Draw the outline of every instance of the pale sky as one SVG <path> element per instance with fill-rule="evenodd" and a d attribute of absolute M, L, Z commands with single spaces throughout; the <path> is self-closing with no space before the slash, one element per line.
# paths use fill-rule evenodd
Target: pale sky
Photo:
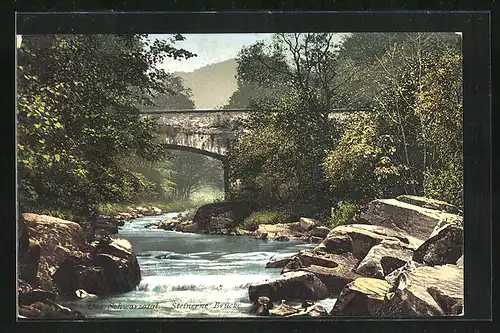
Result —
<path fill-rule="evenodd" d="M 243 46 L 248 46 L 260 40 L 266 40 L 271 38 L 272 34 L 266 33 L 250 33 L 242 34 L 238 33 L 230 34 L 183 34 L 186 40 L 174 43 L 176 47 L 181 47 L 198 55 L 186 60 L 175 60 L 168 58 L 158 67 L 165 69 L 170 72 L 178 72 L 176 71 L 189 72 L 207 65 L 224 61 L 230 59 L 235 58 Z M 172 35 L 149 35 L 152 37 L 161 39 L 170 37 Z"/>

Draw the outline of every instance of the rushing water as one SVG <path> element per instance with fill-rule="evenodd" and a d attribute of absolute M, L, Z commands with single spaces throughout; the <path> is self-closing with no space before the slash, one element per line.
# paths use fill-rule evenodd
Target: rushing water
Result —
<path fill-rule="evenodd" d="M 119 229 L 119 236 L 129 240 L 137 256 L 141 271 L 142 279 L 139 285 L 134 291 L 106 297 L 96 297 L 67 302 L 65 304 L 89 317 L 231 317 L 251 316 L 248 311 L 251 304 L 248 298 L 248 285 L 280 275 L 280 269 L 264 268 L 269 259 L 287 257 L 313 245 L 296 241 L 283 242 L 273 241 L 264 241 L 244 236 L 204 235 L 144 228 L 147 224 L 160 221 L 176 213 L 164 215 L 138 218 L 129 222 Z M 328 310 L 334 306 L 333 298 L 319 302 Z"/>

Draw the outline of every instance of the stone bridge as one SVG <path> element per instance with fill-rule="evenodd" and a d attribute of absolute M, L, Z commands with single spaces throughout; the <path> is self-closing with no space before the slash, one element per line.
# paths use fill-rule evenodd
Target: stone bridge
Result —
<path fill-rule="evenodd" d="M 219 160 L 223 163 L 224 173 L 225 193 L 228 193 L 229 186 L 228 179 L 228 172 L 227 153 L 231 146 L 236 134 L 236 129 L 238 122 L 248 116 L 250 109 L 244 109 L 188 110 L 150 110 L 141 112 L 142 117 L 154 118 L 160 126 L 160 140 L 167 144 L 167 149 L 187 151 L 202 154 Z M 343 120 L 347 120 L 351 112 L 367 111 L 365 110 L 346 110 L 336 109 L 329 116 Z"/>
<path fill-rule="evenodd" d="M 165 110 L 143 111 L 141 115 L 152 118 L 155 118 L 160 126 L 161 134 L 160 140 L 167 143 L 167 148 L 194 152 L 206 155 L 210 157 L 218 159 L 224 162 L 226 159 L 226 155 L 235 137 L 236 127 L 239 120 L 247 116 L 250 111 L 246 109 L 233 109 L 229 110 Z"/>
<path fill-rule="evenodd" d="M 142 116 L 156 119 L 161 129 L 161 135 L 160 140 L 166 143 L 168 148 L 176 150 L 181 150 L 194 152 L 206 155 L 220 160 L 224 162 L 226 159 L 226 155 L 235 137 L 238 121 L 246 117 L 250 111 L 249 109 L 220 109 L 188 110 L 154 110 L 141 112 Z M 344 120 L 348 118 L 349 113 L 367 111 L 365 110 L 352 110 L 334 109 L 330 116 Z"/>

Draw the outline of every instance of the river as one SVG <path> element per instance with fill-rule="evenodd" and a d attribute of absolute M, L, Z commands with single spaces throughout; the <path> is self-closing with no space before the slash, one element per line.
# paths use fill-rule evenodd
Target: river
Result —
<path fill-rule="evenodd" d="M 313 245 L 297 241 L 280 242 L 276 241 L 265 241 L 243 236 L 204 235 L 144 228 L 148 224 L 160 221 L 177 213 L 138 218 L 125 223 L 119 230 L 119 236 L 130 241 L 137 256 L 143 279 L 134 291 L 103 297 L 92 297 L 80 300 L 64 302 L 66 306 L 79 311 L 88 317 L 117 317 L 121 318 L 140 317 L 240 317 L 251 316 L 248 311 L 251 304 L 248 298 L 248 286 L 252 283 L 279 276 L 281 269 L 264 268 L 270 258 L 279 258 L 291 256 L 301 250 L 314 247 Z M 329 299 L 318 302 L 329 311 L 334 305 L 335 299 Z"/>

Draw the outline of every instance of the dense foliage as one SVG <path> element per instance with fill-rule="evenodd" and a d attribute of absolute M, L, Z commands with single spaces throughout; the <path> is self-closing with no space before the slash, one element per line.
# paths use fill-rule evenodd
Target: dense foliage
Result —
<path fill-rule="evenodd" d="M 270 43 L 260 42 L 241 51 L 238 60 L 238 88 L 230 102 L 251 106 L 253 113 L 242 126 L 231 156 L 232 182 L 240 184 L 240 193 L 245 196 L 251 196 L 267 208 L 292 208 L 296 213 L 326 216 L 333 210 L 332 223 L 344 223 L 356 213 L 358 206 L 376 198 L 391 197 L 401 194 L 423 195 L 447 201 L 460 207 L 463 205 L 462 146 L 462 57 L 460 37 L 451 33 L 359 33 L 346 35 L 340 43 L 334 42 L 333 34 L 277 34 Z M 332 115 L 331 109 L 352 109 L 352 113 Z"/>
<path fill-rule="evenodd" d="M 149 186 L 141 174 L 128 170 L 122 162 L 128 157 L 136 155 L 152 161 L 164 157 L 164 148 L 154 140 L 154 123 L 140 118 L 138 106 L 152 104 L 150 95 L 167 91 L 168 74 L 154 67 L 166 57 L 187 58 L 194 56 L 190 52 L 173 47 L 175 42 L 184 38 L 178 34 L 170 40 L 150 40 L 144 35 L 45 35 L 41 36 L 23 36 L 22 45 L 18 50 L 18 100 L 17 117 L 19 189 L 19 202 L 21 210 L 65 209 L 87 216 L 101 203 L 126 201 Z"/>

